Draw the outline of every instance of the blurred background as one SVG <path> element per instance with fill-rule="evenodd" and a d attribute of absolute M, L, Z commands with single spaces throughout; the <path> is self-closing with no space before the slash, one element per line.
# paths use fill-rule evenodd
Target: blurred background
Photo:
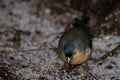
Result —
<path fill-rule="evenodd" d="M 81 18 L 86 16 L 90 18 L 90 20 L 88 24 L 89 31 L 93 38 L 93 50 L 92 57 L 97 58 L 103 55 L 107 52 L 112 50 L 113 49 L 118 45 L 120 45 L 120 0 L 0 0 L 0 80 L 73 80 L 90 80 L 95 78 L 83 70 L 80 69 L 71 71 L 70 73 L 67 73 L 66 70 L 61 71 L 59 70 L 63 63 L 58 57 L 56 54 L 57 45 L 60 38 L 60 37 L 66 29 L 70 27 L 73 18 L 77 17 Z M 105 60 L 97 62 L 91 61 L 93 60 L 88 61 L 88 65 L 89 65 L 91 69 L 91 73 L 96 76 L 99 80 L 119 80 L 120 78 L 120 50 L 118 48 L 118 50 L 113 52 L 115 53 L 107 56 Z"/>

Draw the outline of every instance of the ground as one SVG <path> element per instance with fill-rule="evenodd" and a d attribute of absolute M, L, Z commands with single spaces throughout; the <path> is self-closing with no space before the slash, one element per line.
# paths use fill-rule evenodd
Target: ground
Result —
<path fill-rule="evenodd" d="M 50 14 L 51 10 L 52 9 L 46 8 L 44 8 L 44 12 L 40 12 L 39 17 L 36 13 L 36 9 L 32 3 L 33 2 L 21 2 L 20 0 L 16 1 L 11 0 L 5 1 L 2 0 L 0 13 L 0 66 L 0 80 L 81 80 L 97 80 L 95 79 L 102 80 L 120 80 L 120 50 L 118 50 L 113 54 L 109 56 L 104 60 L 96 61 L 91 59 L 87 61 L 88 65 L 90 69 L 89 71 L 86 71 L 80 66 L 75 69 L 67 71 L 64 67 L 62 70 L 63 65 L 65 64 L 61 61 L 56 53 L 56 51 L 60 37 L 64 31 L 67 25 L 69 25 L 73 17 L 77 16 L 77 14 L 66 13 L 61 15 L 54 15 L 54 16 Z M 120 45 L 120 36 L 118 35 L 110 34 L 106 35 L 102 34 L 92 39 L 93 45 L 93 49 L 92 53 L 91 58 L 96 58 L 96 59 L 115 48 L 116 46 Z M 119 10 L 115 12 L 118 17 L 120 13 L 120 10 Z M 108 27 L 109 23 L 108 21 L 107 24 L 101 24 L 102 26 L 107 25 Z M 120 27 L 120 25 L 117 26 Z"/>

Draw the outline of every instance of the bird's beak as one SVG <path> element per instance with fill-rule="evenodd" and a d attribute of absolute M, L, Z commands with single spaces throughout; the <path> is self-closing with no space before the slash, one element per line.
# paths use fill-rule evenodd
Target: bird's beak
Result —
<path fill-rule="evenodd" d="M 71 58 L 68 57 L 67 62 L 69 65 L 71 62 Z"/>

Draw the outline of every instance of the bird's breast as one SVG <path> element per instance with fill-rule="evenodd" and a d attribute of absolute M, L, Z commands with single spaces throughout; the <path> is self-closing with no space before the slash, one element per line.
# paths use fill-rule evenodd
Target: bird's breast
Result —
<path fill-rule="evenodd" d="M 73 56 L 71 60 L 71 63 L 69 64 L 75 65 L 80 64 L 86 61 L 87 61 L 90 56 L 90 52 L 81 52 L 77 50 Z"/>

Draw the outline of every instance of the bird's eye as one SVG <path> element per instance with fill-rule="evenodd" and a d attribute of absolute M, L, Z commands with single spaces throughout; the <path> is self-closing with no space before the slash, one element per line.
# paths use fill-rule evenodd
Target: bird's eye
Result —
<path fill-rule="evenodd" d="M 74 55 L 77 51 L 77 48 L 75 48 L 73 53 Z"/>
<path fill-rule="evenodd" d="M 75 54 L 77 52 L 75 51 L 72 53 Z"/>

